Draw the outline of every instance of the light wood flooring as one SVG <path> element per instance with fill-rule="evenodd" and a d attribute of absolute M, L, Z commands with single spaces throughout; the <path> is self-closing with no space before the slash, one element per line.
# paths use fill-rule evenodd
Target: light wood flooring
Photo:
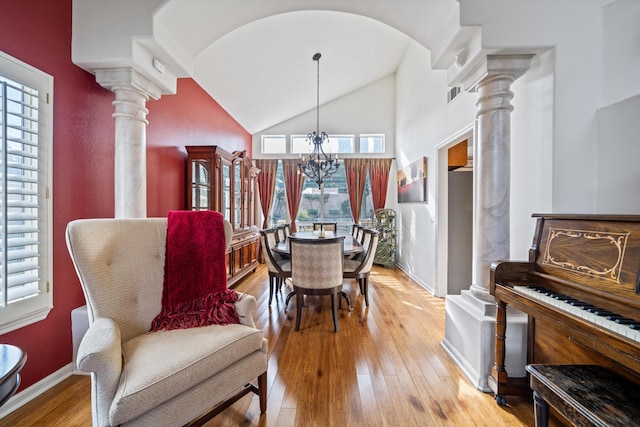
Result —
<path fill-rule="evenodd" d="M 444 299 L 435 298 L 397 269 L 374 267 L 370 280 L 370 307 L 366 307 L 353 281 L 345 281 L 345 290 L 351 297 L 354 309 L 351 313 L 344 307 L 339 313 L 340 332 L 334 334 L 328 297 L 307 297 L 300 331 L 295 331 L 295 298 L 291 300 L 288 312 L 284 312 L 285 289 L 268 307 L 268 277 L 263 265 L 236 287 L 238 291 L 254 295 L 259 303 L 254 320 L 269 341 L 268 392 L 268 411 L 260 418 L 257 396 L 248 394 L 205 426 L 523 426 L 534 426 L 532 400 L 509 397 L 507 407 L 497 406 L 492 395 L 476 390 L 441 346 L 444 333 Z M 74 375 L 38 398 L 1 420 L 0 426 L 87 426 L 91 424 L 90 392 L 90 377 Z"/>

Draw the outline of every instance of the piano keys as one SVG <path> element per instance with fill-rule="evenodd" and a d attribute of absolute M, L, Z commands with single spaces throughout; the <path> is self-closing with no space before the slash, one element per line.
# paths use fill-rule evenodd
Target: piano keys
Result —
<path fill-rule="evenodd" d="M 495 362 L 489 382 L 499 404 L 505 404 L 507 395 L 531 395 L 527 378 L 511 378 L 504 366 L 507 309 L 512 307 L 528 314 L 527 363 L 600 365 L 623 376 L 636 384 L 640 383 L 640 215 L 549 215 L 535 214 L 536 226 L 528 262 L 500 261 L 492 265 L 490 275 L 490 292 L 495 297 L 497 306 Z"/>
<path fill-rule="evenodd" d="M 640 320 L 634 320 L 582 301 L 575 299 L 563 294 L 552 291 L 540 286 L 529 287 L 527 286 L 513 286 L 514 292 L 530 296 L 554 307 L 566 312 L 571 315 L 577 316 L 595 324 L 620 334 L 640 343 Z"/>

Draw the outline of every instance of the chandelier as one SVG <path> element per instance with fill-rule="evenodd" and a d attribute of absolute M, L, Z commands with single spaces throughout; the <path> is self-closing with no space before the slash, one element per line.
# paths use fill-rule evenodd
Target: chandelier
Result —
<path fill-rule="evenodd" d="M 308 179 L 314 180 L 320 189 L 325 179 L 336 173 L 339 167 L 338 158 L 337 153 L 334 157 L 325 153 L 322 146 L 329 138 L 327 134 L 319 131 L 319 60 L 321 57 L 321 53 L 316 53 L 312 59 L 317 62 L 317 107 L 316 111 L 317 121 L 316 131 L 312 132 L 307 135 L 307 140 L 309 144 L 313 144 L 312 152 L 307 157 L 301 156 L 297 164 L 299 173 L 303 173 Z"/>

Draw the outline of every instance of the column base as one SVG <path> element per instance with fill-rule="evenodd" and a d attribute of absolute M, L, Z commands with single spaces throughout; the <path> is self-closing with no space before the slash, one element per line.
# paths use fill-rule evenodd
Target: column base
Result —
<path fill-rule="evenodd" d="M 486 392 L 491 392 L 488 381 L 495 358 L 495 304 L 481 300 L 466 290 L 459 295 L 447 295 L 445 303 L 445 335 L 442 345 L 477 389 Z M 512 308 L 510 308 L 507 318 L 506 356 L 505 366 L 510 376 L 519 377 L 525 376 L 525 371 L 527 347 L 527 315 Z"/>

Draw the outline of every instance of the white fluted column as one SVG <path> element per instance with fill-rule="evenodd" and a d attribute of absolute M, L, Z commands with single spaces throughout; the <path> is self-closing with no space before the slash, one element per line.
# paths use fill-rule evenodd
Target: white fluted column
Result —
<path fill-rule="evenodd" d="M 145 79 L 132 69 L 104 69 L 96 71 L 96 79 L 98 83 L 114 92 L 115 98 L 113 105 L 115 109 L 113 116 L 115 120 L 115 153 L 114 176 L 115 218 L 143 218 L 147 216 L 146 173 L 146 131 L 148 110 L 145 105 L 149 98 L 160 99 L 160 90 L 152 83 Z"/>
<path fill-rule="evenodd" d="M 474 219 L 474 230 L 475 234 L 473 255 L 475 260 L 473 283 L 470 288 L 472 294 L 485 301 L 494 302 L 493 297 L 489 293 L 489 276 L 491 263 L 498 260 L 508 260 L 510 252 L 510 116 L 513 109 L 511 102 L 513 95 L 510 89 L 512 83 L 529 69 L 531 55 L 506 55 L 504 56 L 488 56 L 480 75 L 475 75 L 481 79 L 472 88 L 478 93 L 477 114 L 476 158 L 474 160 L 474 168 L 477 179 L 476 198 L 476 213 Z"/>

